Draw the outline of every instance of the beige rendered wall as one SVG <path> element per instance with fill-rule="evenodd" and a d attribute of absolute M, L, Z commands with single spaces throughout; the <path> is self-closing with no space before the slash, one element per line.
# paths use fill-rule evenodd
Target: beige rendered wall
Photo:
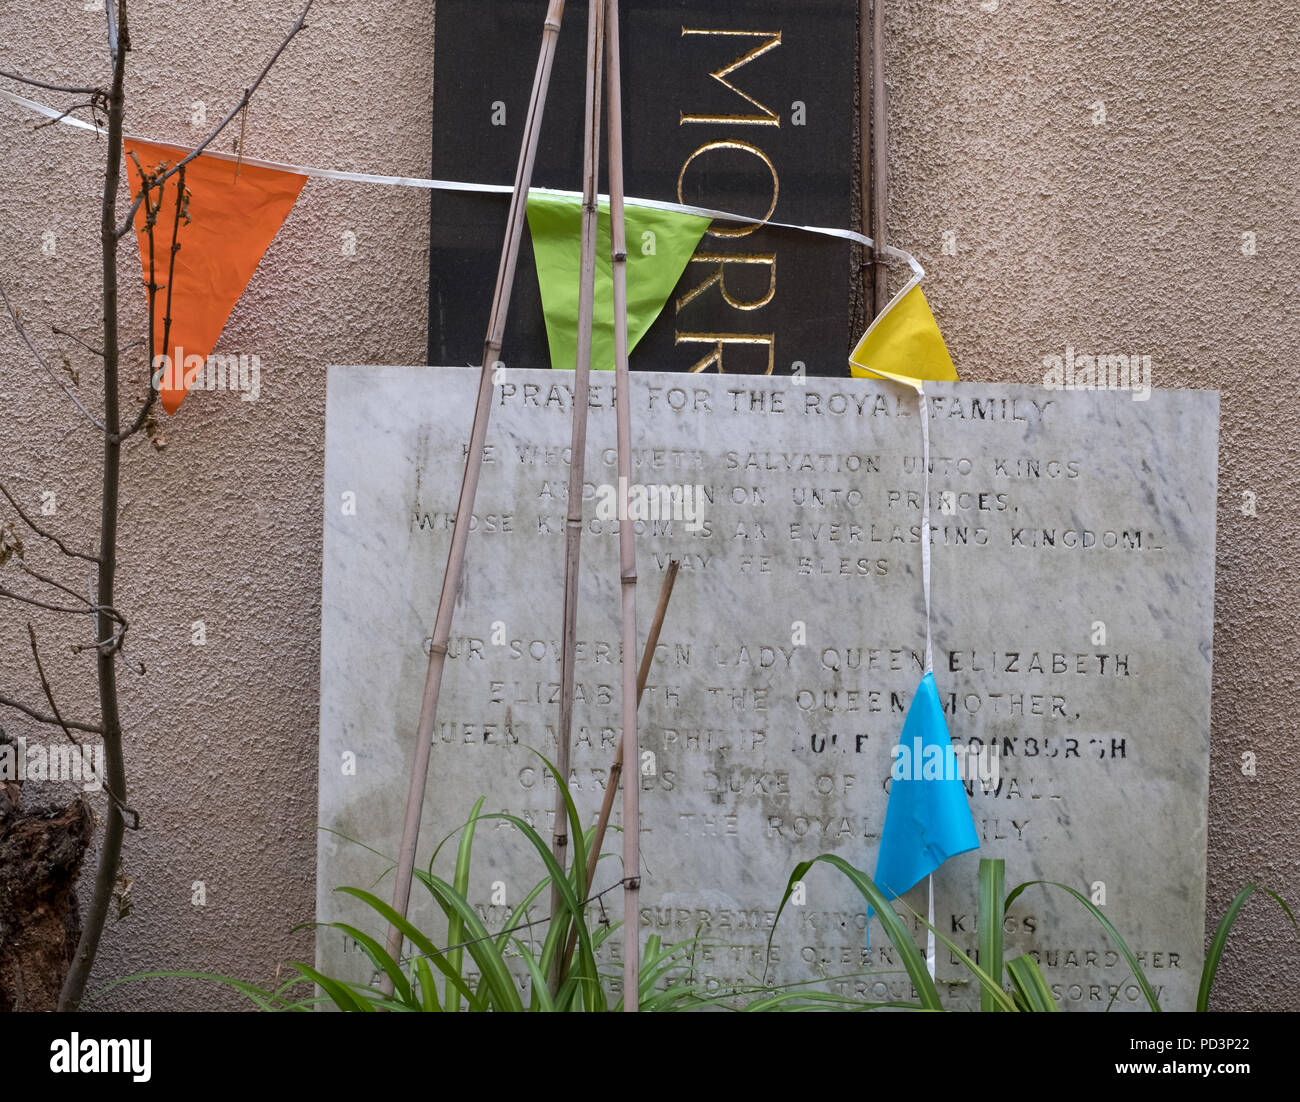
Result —
<path fill-rule="evenodd" d="M 1254 880 L 1299 896 L 1300 776 L 1292 758 L 1300 693 L 1295 676 L 1300 435 L 1289 409 L 1300 374 L 1300 331 L 1290 295 L 1297 282 L 1297 103 L 1300 15 L 1277 3 L 889 0 L 888 19 L 893 239 L 916 253 L 931 273 L 926 289 L 965 379 L 1037 382 L 1043 356 L 1065 348 L 1150 354 L 1157 386 L 1219 388 L 1222 408 L 1208 910 L 1216 919 L 1239 885 Z M 165 451 L 137 437 L 125 457 L 119 604 L 132 620 L 129 651 L 149 672 L 122 680 L 132 794 L 145 828 L 125 842 L 132 912 L 107 928 L 92 989 L 139 969 L 193 968 L 266 979 L 285 958 L 310 959 L 310 934 L 287 932 L 314 907 L 320 541 L 325 367 L 331 362 L 422 363 L 425 353 L 429 197 L 425 193 L 311 180 L 229 322 L 221 347 L 262 357 L 262 399 L 198 394 L 165 424 Z M 427 175 L 432 121 L 433 2 L 317 0 L 310 22 L 258 96 L 248 121 L 248 152 L 264 159 L 397 174 Z M 95 343 L 101 144 L 59 126 L 32 133 L 30 116 L 0 103 L 0 278 L 46 348 L 52 321 Z M 295 16 L 293 3 L 153 0 L 133 4 L 128 129 L 179 144 L 195 138 L 194 103 L 223 115 Z M 0 475 L 34 506 L 45 489 L 57 491 L 59 531 L 90 547 L 98 510 L 98 450 L 60 392 L 34 370 L 6 321 L 0 328 Z M 0 68 L 73 83 L 105 79 L 103 13 L 84 12 L 85 0 L 8 0 L 0 14 Z M 1300 949 L 1263 905 L 1243 918 L 1219 983 L 1221 1007 L 1300 1010 Z M 172 981 L 116 989 L 94 1004 L 105 1009 L 193 1009 L 244 1005 L 206 985 Z M 66 712 L 94 717 L 89 660 L 68 655 L 56 619 L 34 618 Z M 26 608 L 0 607 L 0 692 L 40 699 L 26 644 Z M 121 263 L 133 334 L 145 334 L 129 245 Z M 99 386 L 94 358 L 64 340 L 89 395 Z M 191 623 L 206 621 L 207 647 L 191 646 Z M 1259 755 L 1255 777 L 1241 775 L 1242 751 Z M 206 907 L 191 905 L 192 881 L 206 882 Z M 1245 491 L 1257 495 L 1256 517 L 1240 512 Z M 343 256 L 344 232 L 356 233 L 356 256 Z M 54 231 L 57 255 L 42 253 L 42 234 Z M 940 252 L 946 231 L 955 235 L 956 255 Z M 1242 254 L 1245 232 L 1255 233 L 1256 255 Z"/>

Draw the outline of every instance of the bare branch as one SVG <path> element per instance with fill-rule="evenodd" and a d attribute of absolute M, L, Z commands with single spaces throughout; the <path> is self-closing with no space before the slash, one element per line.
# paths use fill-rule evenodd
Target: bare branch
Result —
<path fill-rule="evenodd" d="M 71 607 L 52 604 L 33 597 L 0 587 L 0 598 L 5 598 L 48 611 L 65 614 L 80 615 L 91 613 L 97 616 L 106 615 L 113 622 L 120 626 L 108 639 L 87 645 L 73 645 L 72 649 L 74 653 L 94 649 L 106 654 L 110 654 L 119 648 L 128 626 L 126 619 L 112 607 L 94 606 L 86 607 Z"/>
<path fill-rule="evenodd" d="M 80 607 L 71 607 L 51 604 L 30 596 L 24 595 L 0 586 L 0 598 L 6 598 L 48 611 L 80 615 L 84 615 L 87 609 Z"/>
<path fill-rule="evenodd" d="M 208 147 L 247 105 L 291 41 L 305 26 L 305 20 L 315 0 L 307 0 L 304 9 L 252 84 L 245 89 L 243 96 L 207 137 L 195 147 L 180 161 L 163 174 L 159 182 L 164 182 L 183 167 L 196 158 Z M 136 213 L 143 199 L 143 195 L 136 197 L 124 221 L 116 233 L 119 238 L 124 236 L 129 232 Z"/>
<path fill-rule="evenodd" d="M 68 337 L 84 348 L 88 351 L 102 358 L 103 354 L 102 350 L 96 347 L 91 345 L 76 335 L 68 331 L 62 329 L 56 326 L 51 326 L 52 332 L 56 335 Z"/>
<path fill-rule="evenodd" d="M 17 502 L 4 483 L 0 481 L 0 491 L 22 519 L 32 531 L 43 538 L 55 543 L 64 554 L 98 564 L 100 561 L 99 557 L 70 549 L 56 536 L 44 530 L 31 519 Z"/>
<path fill-rule="evenodd" d="M 55 701 L 41 662 L 38 650 L 36 636 L 32 623 L 27 624 L 29 634 L 30 646 L 44 694 L 56 721 L 63 730 L 66 737 L 76 746 L 80 749 L 81 744 L 72 734 L 67 725 L 62 718 Z"/>
<path fill-rule="evenodd" d="M 183 165 L 179 171 L 177 183 L 177 199 L 169 261 L 162 347 L 161 351 L 152 348 L 155 328 L 157 286 L 154 274 L 154 221 L 150 219 L 148 226 L 150 265 L 149 300 L 149 336 L 151 353 L 150 360 L 149 393 L 134 422 L 120 437 L 125 440 L 140 430 L 148 419 L 159 393 L 159 387 L 155 382 L 155 375 L 152 369 L 159 354 L 170 355 L 170 337 L 172 322 L 172 292 L 175 274 L 176 257 L 181 247 L 178 240 L 179 228 L 182 220 L 188 222 L 188 199 L 185 183 L 186 173 Z M 160 207 L 164 195 L 160 190 L 159 203 Z M 146 183 L 145 194 L 149 191 Z"/>
<path fill-rule="evenodd" d="M 147 672 L 143 661 L 129 659 L 124 648 L 124 637 L 129 625 L 128 621 L 119 611 L 112 607 L 102 608 L 94 602 L 94 586 L 93 575 L 87 579 L 90 598 L 85 598 L 52 579 L 36 574 L 38 578 L 67 592 L 85 603 L 87 611 L 97 616 L 102 610 L 121 626 L 108 639 L 88 644 L 72 644 L 71 649 L 75 655 L 91 649 L 107 654 L 118 652 L 124 661 L 139 675 L 143 676 Z M 36 573 L 20 561 L 20 566 L 29 573 Z"/>
<path fill-rule="evenodd" d="M 102 734 L 102 729 L 97 726 L 70 720 L 61 721 L 52 716 L 44 715 L 25 705 L 4 695 L 0 695 L 0 706 L 7 707 L 22 713 L 36 722 L 52 726 L 58 726 L 94 734 Z"/>
<path fill-rule="evenodd" d="M 48 127 L 60 122 L 78 109 L 89 108 L 95 110 L 96 106 L 96 102 L 93 100 L 73 105 L 64 110 L 61 114 L 56 117 L 37 124 L 33 128 L 34 131 Z"/>
<path fill-rule="evenodd" d="M 0 71 L 0 76 L 26 85 L 53 91 L 70 94 L 82 94 L 100 96 L 107 95 L 106 90 L 99 88 L 62 85 L 25 77 L 5 71 Z"/>
<path fill-rule="evenodd" d="M 40 659 L 35 631 L 30 621 L 28 627 L 30 646 L 44 694 L 56 721 L 67 739 L 83 753 L 83 770 L 86 766 L 83 746 L 72 734 L 68 724 L 61 717 Z M 98 774 L 91 765 L 91 771 L 112 801 L 124 816 L 130 814 L 133 818 L 132 830 L 139 830 L 139 813 L 125 805 L 109 785 L 106 779 Z"/>
<path fill-rule="evenodd" d="M 111 608 L 107 610 L 111 616 L 120 626 L 119 630 L 105 640 L 89 644 L 74 644 L 71 648 L 73 653 L 77 654 L 93 649 L 98 651 L 107 646 L 106 654 L 116 651 L 134 672 L 143 677 L 147 673 L 145 665 L 142 661 L 132 659 L 127 656 L 124 646 L 124 637 L 129 625 L 125 617 L 115 609 Z M 86 606 L 87 611 L 97 616 L 100 610 L 94 601 L 94 577 L 88 569 L 88 587 L 89 597 L 84 597 L 67 587 L 56 581 L 37 574 L 20 561 L 20 567 L 42 580 L 66 592 L 82 601 Z"/>
<path fill-rule="evenodd" d="M 21 570 L 37 580 L 60 590 L 82 602 L 85 611 L 89 613 L 95 613 L 93 603 L 71 588 L 35 570 L 26 564 L 23 560 L 19 559 L 17 564 Z"/>
<path fill-rule="evenodd" d="M 122 180 L 125 60 L 131 47 L 126 0 L 118 0 L 112 86 L 105 99 L 107 144 L 100 220 L 103 320 L 103 464 L 98 557 L 80 556 L 98 564 L 93 606 L 98 610 L 95 637 L 99 640 L 96 667 L 105 768 L 113 790 L 124 798 L 128 792 L 114 648 L 120 651 L 125 622 L 117 632 L 107 610 L 113 607 L 116 578 L 122 444 L 119 375 L 123 348 L 119 332 L 119 294 L 118 243 L 129 233 L 150 189 L 143 189 L 131 204 L 126 219 L 119 225 L 116 215 Z M 81 933 L 57 1003 L 60 1011 L 77 1010 L 81 1005 L 117 885 L 126 812 L 105 821 L 93 888 L 82 921 Z M 302 30 L 313 0 L 307 0 L 301 15 L 235 108 L 200 145 L 152 182 L 160 186 L 203 152 L 253 96 L 290 41 Z M 151 328 L 149 343 L 155 339 Z"/>
<path fill-rule="evenodd" d="M 30 339 L 2 284 L 0 284 L 0 298 L 4 303 L 17 333 L 38 363 L 56 384 L 62 388 L 75 405 L 93 426 L 103 432 L 105 427 L 90 412 L 71 387 L 51 367 Z"/>
<path fill-rule="evenodd" d="M 89 644 L 72 644 L 71 649 L 72 653 L 79 654 L 92 650 L 99 652 L 106 648 L 116 650 L 121 637 L 120 632 L 116 632 L 105 640 L 98 640 Z"/>
<path fill-rule="evenodd" d="M 125 617 L 113 607 L 101 607 L 72 589 L 32 568 L 20 559 L 18 563 L 19 568 L 32 577 L 73 597 L 81 603 L 80 609 L 51 605 L 33 598 L 0 587 L 0 597 L 6 597 L 51 611 L 67 613 L 84 613 L 97 618 L 102 611 L 119 625 L 119 629 L 108 640 L 100 641 L 88 645 L 76 644 L 72 646 L 73 653 L 80 653 L 86 650 L 108 647 L 108 653 L 122 648 L 125 633 L 129 625 Z M 138 663 L 142 673 L 144 664 Z"/>
<path fill-rule="evenodd" d="M 103 341 L 104 441 L 97 582 L 94 604 L 100 608 L 95 631 L 97 639 L 112 633 L 111 620 L 102 609 L 113 606 L 117 561 L 121 455 L 119 407 L 119 283 L 116 214 L 122 171 L 125 61 L 131 44 L 126 0 L 118 0 L 117 27 L 118 47 L 114 62 L 112 88 L 108 97 L 104 183 L 100 211 Z M 101 842 L 93 889 L 83 916 L 81 933 L 59 997 L 58 1010 L 71 1011 L 80 1008 L 117 884 L 126 819 L 120 815 L 107 817 Z M 110 785 L 124 799 L 128 792 L 114 655 L 100 651 L 95 661 L 105 765 Z"/>

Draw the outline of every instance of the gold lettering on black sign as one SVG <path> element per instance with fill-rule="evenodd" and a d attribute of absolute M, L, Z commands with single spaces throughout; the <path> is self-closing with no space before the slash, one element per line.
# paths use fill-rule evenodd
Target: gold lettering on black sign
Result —
<path fill-rule="evenodd" d="M 775 334 L 717 333 L 687 333 L 677 332 L 675 344 L 696 343 L 714 343 L 713 350 L 689 369 L 694 373 L 704 372 L 715 363 L 718 373 L 724 373 L 723 356 L 724 346 L 728 344 L 751 345 L 767 345 L 768 357 L 766 371 L 762 374 L 771 375 L 774 369 L 774 348 Z"/>
<path fill-rule="evenodd" d="M 729 254 L 712 251 L 695 253 L 690 262 L 717 265 L 709 276 L 675 301 L 677 313 L 716 284 L 724 304 L 739 312 L 752 312 L 768 306 L 776 296 L 776 253 Z M 779 114 L 727 79 L 745 65 L 780 46 L 782 31 L 713 30 L 682 28 L 682 36 L 718 36 L 760 39 L 758 44 L 726 65 L 712 71 L 709 76 L 758 110 L 753 114 L 727 114 L 680 111 L 680 125 L 694 124 L 780 126 Z M 687 172 L 695 161 L 717 151 L 736 151 L 758 159 L 771 176 L 771 199 L 765 213 L 755 222 L 735 228 L 709 228 L 710 237 L 739 238 L 752 234 L 768 222 L 776 211 L 780 188 L 779 173 L 770 156 L 758 146 L 734 137 L 704 142 L 687 157 L 678 175 L 677 198 L 683 204 Z M 675 329 L 675 344 L 711 344 L 711 350 L 689 369 L 695 374 L 713 368 L 724 374 L 723 354 L 727 345 L 767 346 L 766 376 L 774 373 L 776 333 L 690 333 Z M 769 281 L 766 291 L 756 297 L 741 297 L 727 288 L 727 268 L 728 264 L 768 266 Z"/>
<path fill-rule="evenodd" d="M 681 111 L 681 123 L 732 123 L 780 127 L 780 117 L 756 99 L 738 88 L 726 78 L 749 62 L 775 48 L 781 44 L 781 32 L 759 32 L 751 31 L 690 29 L 682 27 L 682 36 L 712 36 L 759 37 L 767 40 L 728 65 L 712 72 L 711 77 L 758 109 L 762 113 L 755 115 L 690 114 Z"/>
<path fill-rule="evenodd" d="M 776 294 L 776 254 L 746 254 L 696 253 L 689 263 L 714 263 L 718 266 L 709 277 L 677 300 L 675 307 L 679 310 L 714 285 L 718 285 L 721 296 L 728 305 L 738 310 L 756 310 L 768 304 Z M 729 264 L 765 265 L 769 266 L 769 286 L 763 297 L 747 301 L 736 297 L 727 289 L 725 270 Z"/>

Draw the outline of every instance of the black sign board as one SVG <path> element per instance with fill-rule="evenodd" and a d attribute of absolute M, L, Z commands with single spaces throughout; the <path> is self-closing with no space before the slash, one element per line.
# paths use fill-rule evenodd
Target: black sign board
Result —
<path fill-rule="evenodd" d="M 846 0 L 626 0 L 620 6 L 623 70 L 625 168 L 627 195 L 697 205 L 767 221 L 846 228 L 851 225 L 857 5 Z M 846 375 L 853 249 L 846 241 L 770 226 L 714 222 L 660 316 L 632 354 L 632 368 L 787 374 Z M 436 0 L 433 176 L 478 183 L 512 184 L 547 4 L 541 0 Z M 479 364 L 504 231 L 508 197 L 436 192 L 432 196 L 429 363 Z M 569 0 L 548 95 L 533 186 L 581 190 L 587 5 Z M 548 367 L 547 343 L 532 250 L 525 232 L 502 357 L 508 366 Z"/>

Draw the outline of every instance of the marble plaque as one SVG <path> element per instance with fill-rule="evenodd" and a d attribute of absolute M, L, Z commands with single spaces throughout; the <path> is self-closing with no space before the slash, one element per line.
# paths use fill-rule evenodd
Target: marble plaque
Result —
<path fill-rule="evenodd" d="M 631 384 L 637 543 L 639 637 L 644 638 L 670 556 L 682 565 L 641 708 L 643 872 L 641 935 L 705 939 L 695 966 L 718 989 L 806 981 L 862 999 L 910 998 L 911 984 L 861 899 L 829 865 L 808 874 L 806 904 L 787 909 L 765 954 L 776 908 L 795 863 L 827 851 L 874 870 L 895 746 L 923 665 L 920 426 L 916 396 L 890 383 L 635 372 Z M 1071 391 L 961 383 L 930 387 L 935 676 L 956 746 L 979 751 L 964 760 L 980 849 L 949 861 L 935 877 L 937 924 L 973 955 L 978 857 L 1005 858 L 1008 888 L 1025 880 L 1060 880 L 1097 899 L 1136 952 L 1166 1008 L 1192 1006 L 1203 945 L 1218 415 L 1214 391 Z M 318 918 L 376 924 L 335 887 L 355 884 L 390 896 L 427 653 L 461 479 L 478 372 L 467 368 L 335 367 L 329 370 L 325 491 Z M 554 792 L 536 754 L 555 753 L 571 377 L 520 368 L 496 385 L 466 569 L 442 691 L 421 837 L 420 862 L 465 821 L 477 796 L 530 822 L 549 840 Z M 620 726 L 614 378 L 599 374 L 592 385 L 571 787 L 585 821 L 594 821 Z M 1139 989 L 1095 920 L 1061 890 L 1030 887 L 1008 914 L 1005 951 L 1034 953 L 1063 1010 L 1141 1009 Z M 479 826 L 470 893 L 492 931 L 543 875 L 537 856 L 512 828 L 495 820 Z M 364 981 L 371 967 L 341 933 L 321 930 L 316 955 L 326 972 Z M 937 971 L 944 1000 L 969 1006 L 977 991 L 941 943 Z M 446 931 L 418 883 L 411 915 L 438 942 Z M 618 882 L 620 840 L 611 832 L 595 888 Z M 897 909 L 925 912 L 924 887 L 906 895 Z M 604 912 L 621 920 L 621 892 L 609 892 Z M 619 938 L 609 939 L 604 959 L 617 971 Z M 449 876 L 455 837 L 436 866 Z"/>

